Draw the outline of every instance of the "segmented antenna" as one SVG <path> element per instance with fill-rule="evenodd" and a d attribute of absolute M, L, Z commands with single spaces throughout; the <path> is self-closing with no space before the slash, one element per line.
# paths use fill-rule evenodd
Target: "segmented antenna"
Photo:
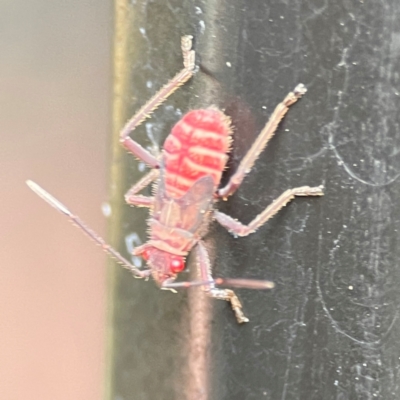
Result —
<path fill-rule="evenodd" d="M 270 289 L 274 288 L 275 286 L 274 282 L 265 280 L 245 279 L 220 278 L 215 278 L 215 284 L 219 286 L 242 288 L 259 290 Z"/>
<path fill-rule="evenodd" d="M 79 217 L 74 215 L 67 207 L 37 184 L 31 180 L 27 180 L 26 182 L 30 189 L 50 205 L 63 214 L 76 226 L 80 229 L 95 242 L 106 252 L 125 268 L 129 270 L 135 276 L 141 278 L 145 278 L 149 276 L 150 271 L 148 270 L 143 271 L 137 268 L 112 247 L 106 243 L 104 239 L 88 227 L 86 225 Z M 225 286 L 241 288 L 256 289 L 262 290 L 265 289 L 270 289 L 274 287 L 274 283 L 269 281 L 264 281 L 248 279 L 235 279 L 215 278 L 214 280 L 204 281 L 176 282 L 166 281 L 161 287 L 173 289 L 188 288 L 194 286 L 210 285 L 215 284 L 219 286 Z"/>
<path fill-rule="evenodd" d="M 103 238 L 86 226 L 84 222 L 77 216 L 71 213 L 67 207 L 34 182 L 30 180 L 26 181 L 26 182 L 30 189 L 32 190 L 40 197 L 57 210 L 66 216 L 72 223 L 83 231 L 87 235 L 99 245 L 103 248 L 102 249 L 115 259 L 125 268 L 132 272 L 133 275 L 140 278 L 144 278 L 149 276 L 149 271 L 142 271 L 136 267 L 126 259 L 118 252 L 114 248 L 107 244 Z"/>
<path fill-rule="evenodd" d="M 200 281 L 175 282 L 167 281 L 162 284 L 162 288 L 180 289 L 178 288 L 188 288 L 193 286 L 214 285 L 226 287 L 232 287 L 259 290 L 271 289 L 275 287 L 275 285 L 273 282 L 264 280 L 244 279 L 223 278 L 219 278 L 219 277 L 212 280 Z"/>

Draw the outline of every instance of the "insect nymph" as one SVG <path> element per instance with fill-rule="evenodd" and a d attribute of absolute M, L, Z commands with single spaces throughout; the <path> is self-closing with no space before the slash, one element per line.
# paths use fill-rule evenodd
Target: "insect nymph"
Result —
<path fill-rule="evenodd" d="M 248 225 L 244 225 L 231 217 L 214 209 L 215 202 L 220 198 L 226 199 L 236 191 L 260 154 L 275 132 L 279 123 L 289 109 L 307 90 L 301 83 L 295 87 L 275 109 L 266 125 L 241 162 L 237 170 L 231 177 L 225 187 L 219 188 L 222 173 L 227 162 L 232 130 L 230 120 L 223 112 L 215 108 L 190 111 L 175 125 L 166 140 L 160 157 L 154 156 L 129 136 L 148 116 L 180 86 L 190 79 L 195 71 L 195 53 L 192 49 L 192 36 L 184 36 L 181 43 L 184 63 L 184 68 L 143 106 L 126 124 L 120 134 L 120 142 L 128 151 L 153 169 L 129 190 L 125 197 L 128 204 L 150 208 L 149 229 L 150 233 L 148 242 L 134 249 L 134 254 L 143 257 L 147 262 L 148 269 L 140 269 L 131 264 L 101 238 L 87 227 L 60 202 L 32 181 L 27 182 L 30 188 L 50 204 L 69 218 L 137 277 L 145 278 L 151 275 L 161 288 L 175 288 L 202 285 L 206 294 L 210 297 L 229 301 L 239 323 L 249 321 L 243 314 L 241 304 L 235 293 L 230 289 L 221 289 L 216 286 L 242 287 L 252 289 L 265 289 L 273 287 L 273 282 L 244 279 L 234 279 L 212 278 L 211 265 L 206 247 L 202 240 L 208 229 L 210 223 L 213 219 L 237 236 L 245 236 L 255 231 L 296 196 L 323 196 L 322 186 L 314 187 L 305 186 L 287 190 L 253 220 Z M 177 276 L 185 267 L 185 258 L 192 249 L 196 252 L 199 281 L 174 282 Z M 144 188 L 155 181 L 157 182 L 155 193 L 152 198 L 137 194 Z"/>

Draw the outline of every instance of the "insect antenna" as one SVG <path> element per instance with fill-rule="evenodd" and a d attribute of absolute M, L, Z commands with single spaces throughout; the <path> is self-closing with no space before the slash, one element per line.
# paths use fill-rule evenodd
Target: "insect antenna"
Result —
<path fill-rule="evenodd" d="M 182 288 L 188 288 L 194 286 L 219 285 L 218 286 L 250 289 L 261 290 L 270 289 L 274 288 L 275 284 L 273 282 L 265 280 L 243 279 L 217 278 L 212 280 L 198 281 L 172 282 L 167 281 L 163 283 L 162 287 L 167 288 L 175 289 Z"/>
<path fill-rule="evenodd" d="M 215 278 L 215 284 L 219 286 L 240 288 L 260 290 L 271 289 L 275 287 L 274 282 L 266 280 L 243 279 L 220 278 Z"/>
<path fill-rule="evenodd" d="M 136 267 L 126 259 L 112 247 L 99 235 L 88 227 L 86 225 L 79 217 L 74 215 L 67 207 L 33 181 L 29 180 L 26 182 L 30 189 L 36 193 L 40 197 L 57 210 L 66 216 L 76 226 L 81 229 L 84 233 L 101 246 L 103 250 L 116 260 L 120 264 L 125 268 L 132 272 L 134 276 L 142 278 L 148 277 L 148 271 L 142 271 Z"/>

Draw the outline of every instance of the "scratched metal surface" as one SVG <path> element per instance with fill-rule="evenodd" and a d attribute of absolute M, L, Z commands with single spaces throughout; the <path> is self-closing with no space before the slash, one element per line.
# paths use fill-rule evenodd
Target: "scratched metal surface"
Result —
<path fill-rule="evenodd" d="M 325 185 L 324 197 L 297 199 L 263 227 L 247 238 L 235 239 L 219 226 L 213 226 L 207 238 L 213 254 L 216 275 L 272 279 L 277 287 L 271 292 L 237 290 L 250 323 L 239 327 L 225 302 L 198 300 L 194 293 L 175 295 L 157 290 L 152 282 L 137 282 L 124 271 L 114 269 L 111 276 L 110 361 L 108 399 L 281 399 L 334 400 L 377 399 L 392 400 L 400 398 L 399 379 L 399 260 L 400 122 L 400 80 L 398 70 L 400 59 L 400 4 L 395 1 L 350 1 L 322 2 L 305 0 L 288 3 L 284 1 L 166 1 L 162 4 L 141 0 L 130 2 L 117 1 L 117 18 L 120 29 L 123 17 L 125 29 L 118 30 L 116 49 L 121 51 L 116 90 L 115 130 L 180 67 L 179 36 L 194 33 L 201 71 L 165 104 L 134 135 L 141 144 L 162 143 L 173 123 L 188 109 L 216 104 L 231 115 L 236 127 L 230 167 L 234 169 L 276 105 L 297 83 L 304 83 L 310 91 L 293 108 L 237 193 L 219 208 L 243 222 L 249 222 L 286 188 L 302 185 Z M 115 212 L 111 234 L 122 250 L 135 234 L 144 242 L 146 212 L 121 205 L 123 192 L 143 174 L 142 168 L 119 148 L 115 138 L 112 159 L 112 193 Z"/>

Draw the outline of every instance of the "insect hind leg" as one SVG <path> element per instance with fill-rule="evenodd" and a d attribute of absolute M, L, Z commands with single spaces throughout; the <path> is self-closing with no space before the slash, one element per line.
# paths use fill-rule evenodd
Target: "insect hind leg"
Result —
<path fill-rule="evenodd" d="M 224 300 L 229 302 L 235 314 L 238 323 L 244 323 L 250 321 L 244 314 L 242 310 L 242 305 L 239 299 L 233 290 L 229 289 L 222 289 L 216 288 L 214 283 L 204 286 L 204 291 L 206 295 L 212 298 L 217 299 Z M 196 248 L 197 262 L 197 266 L 202 280 L 207 281 L 214 281 L 211 272 L 211 266 L 208 254 L 206 249 L 203 243 L 199 242 Z"/>

